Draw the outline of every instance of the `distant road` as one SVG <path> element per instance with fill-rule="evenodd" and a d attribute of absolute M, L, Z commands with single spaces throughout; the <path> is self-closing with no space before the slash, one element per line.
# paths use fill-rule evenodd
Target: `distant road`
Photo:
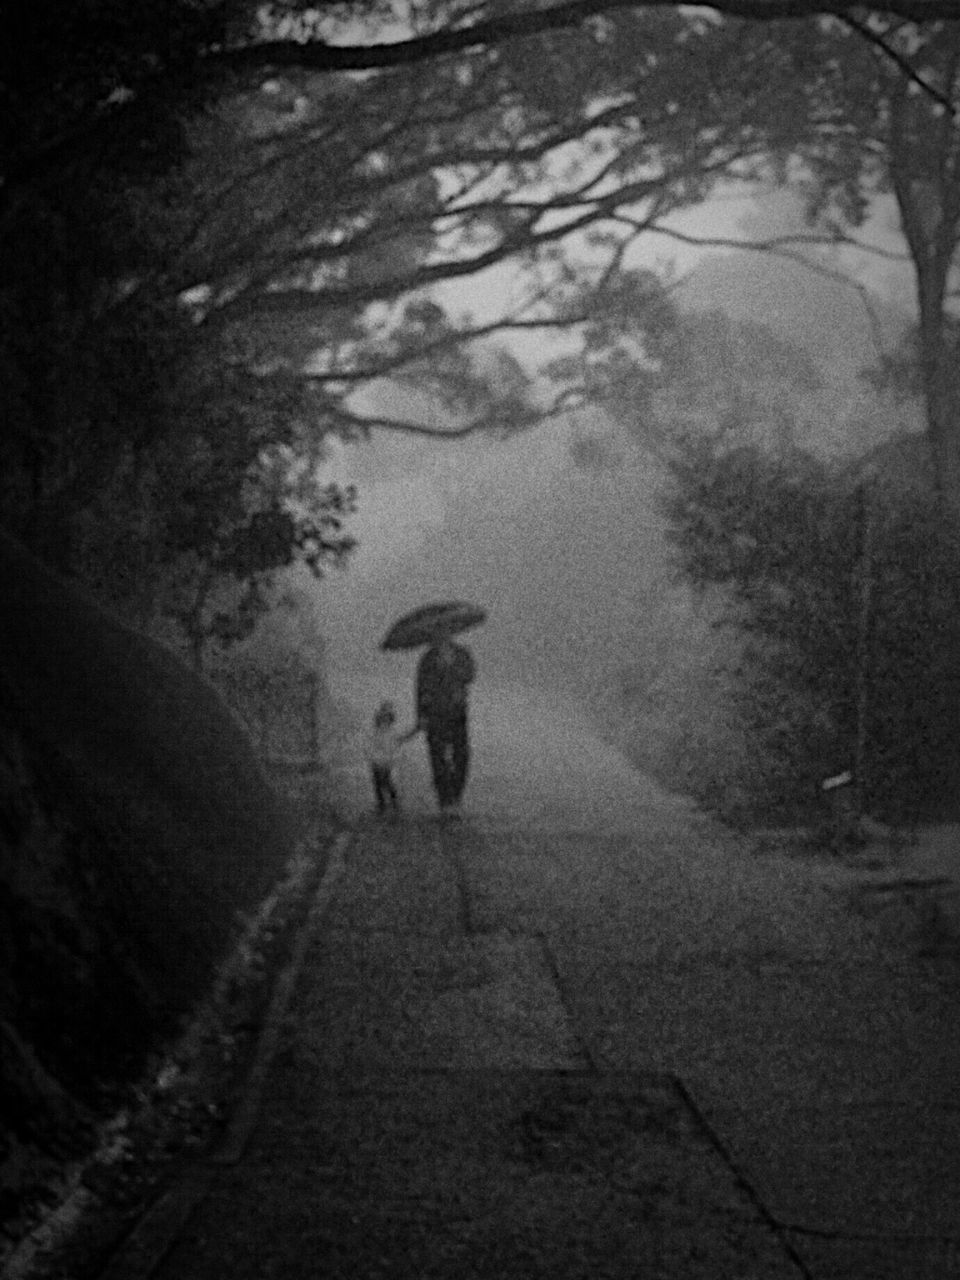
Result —
<path fill-rule="evenodd" d="M 358 850 L 371 888 L 391 841 L 398 841 L 407 858 L 446 867 L 459 896 L 462 927 L 481 950 L 490 991 L 468 985 L 413 1015 L 461 1063 L 484 1058 L 483 1043 L 541 1064 L 588 1061 L 601 1071 L 665 1071 L 682 1080 L 743 1175 L 807 1261 L 811 1275 L 873 1280 L 960 1276 L 960 951 L 929 948 L 922 886 L 901 901 L 896 861 L 861 870 L 809 857 L 753 853 L 682 798 L 668 795 L 597 738 L 574 706 L 533 690 L 487 683 L 478 688 L 473 711 L 475 754 L 464 824 L 447 829 L 436 824 L 421 746 L 415 743 L 403 776 L 408 817 L 394 832 L 361 822 Z M 360 775 L 357 814 L 368 805 Z M 532 940 L 551 957 L 546 971 Z"/>

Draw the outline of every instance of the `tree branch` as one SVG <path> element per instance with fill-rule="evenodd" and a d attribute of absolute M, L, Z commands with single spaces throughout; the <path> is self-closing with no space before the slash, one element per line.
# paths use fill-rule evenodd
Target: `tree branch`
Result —
<path fill-rule="evenodd" d="M 854 237 L 836 234 L 824 236 L 802 234 L 778 236 L 762 240 L 741 240 L 723 237 L 704 237 L 682 232 L 657 224 L 644 225 L 642 229 L 654 234 L 659 234 L 692 246 L 753 250 L 766 252 L 795 247 L 850 247 L 869 254 L 900 263 L 908 263 L 911 255 L 868 244 Z"/>
<path fill-rule="evenodd" d="M 414 349 L 410 349 L 371 364 L 340 370 L 332 369 L 322 372 L 308 372 L 300 375 L 306 383 L 321 386 L 335 385 L 341 383 L 362 383 L 389 376 L 431 357 L 466 345 L 481 338 L 504 332 L 516 332 L 558 329 L 569 329 L 588 322 L 595 317 L 595 312 L 584 306 L 582 311 L 558 317 L 505 317 L 479 325 L 453 330 Z"/>
<path fill-rule="evenodd" d="M 404 40 L 364 45 L 332 45 L 321 42 L 274 41 L 208 52 L 206 62 L 236 69 L 296 67 L 318 71 L 349 71 L 385 68 L 427 60 L 451 53 L 465 52 L 507 40 L 533 37 L 544 33 L 578 27 L 591 18 L 619 11 L 679 7 L 678 0 L 564 0 L 556 4 L 506 14 Z M 714 0 L 709 7 L 719 13 L 735 17 L 759 20 L 801 19 L 827 13 L 842 17 L 863 12 L 861 0 Z M 882 9 L 913 21 L 957 18 L 956 0 L 885 0 Z"/>
<path fill-rule="evenodd" d="M 256 42 L 228 48 L 218 44 L 197 52 L 196 67 L 212 70 L 259 71 L 293 68 L 316 72 L 375 70 L 424 62 L 447 54 L 467 52 L 512 39 L 529 38 L 552 31 L 573 30 L 592 18 L 619 11 L 680 8 L 681 0 L 564 0 L 553 5 L 507 14 L 403 40 L 355 45 L 332 45 L 318 39 Z M 78 144 L 94 134 L 108 135 L 129 103 L 115 100 L 94 105 L 88 114 L 0 174 L 0 206 L 6 207 L 13 191 L 35 180 L 44 172 L 73 158 Z M 825 14 L 855 20 L 864 8 L 860 0 L 714 0 L 709 7 L 721 15 L 761 21 L 809 18 Z M 914 22 L 957 19 L 956 0 L 884 0 L 879 9 Z M 163 65 L 151 78 L 142 80 L 134 97 L 141 98 L 173 77 L 187 78 L 194 67 Z"/>
<path fill-rule="evenodd" d="M 448 427 L 383 415 L 362 415 L 339 404 L 331 407 L 329 416 L 346 433 L 366 433 L 372 430 L 387 430 L 403 434 L 430 438 L 436 440 L 460 441 L 467 437 L 499 429 L 513 432 L 521 429 L 521 424 L 503 424 L 490 415 Z M 530 410 L 529 420 L 522 422 L 524 428 L 545 423 L 570 411 L 570 395 L 562 391 L 550 406 Z"/>
<path fill-rule="evenodd" d="M 191 257 L 205 232 L 213 225 L 226 197 L 239 195 L 246 184 L 264 183 L 274 169 L 308 154 L 317 141 L 318 121 L 307 121 L 304 134 L 264 143 L 259 161 L 218 190 L 150 279 L 164 278 L 174 293 L 242 273 L 253 250 L 257 250 L 258 269 L 241 284 L 242 295 L 249 298 L 285 269 L 307 271 L 401 239 L 404 233 L 442 231 L 444 222 L 505 212 L 534 211 L 537 204 L 498 197 L 465 203 L 474 191 L 496 178 L 503 187 L 508 175 L 496 172 L 541 161 L 553 151 L 623 121 L 636 107 L 629 101 L 620 101 L 563 123 L 543 127 L 525 142 L 462 147 L 453 139 L 417 153 L 415 159 L 404 159 L 387 173 L 366 174 L 354 171 L 369 155 L 406 132 L 436 128 L 449 135 L 466 108 L 458 98 L 458 109 L 383 120 L 374 112 L 369 136 L 353 146 L 351 155 L 338 155 L 337 200 L 325 218 L 335 217 L 338 204 L 350 208 L 375 196 L 379 203 L 393 207 L 388 224 L 382 217 L 329 244 L 302 238 L 285 249 L 262 251 L 262 241 L 285 236 L 285 223 L 309 210 L 315 197 L 308 191 L 295 205 L 285 204 L 270 216 L 259 216 L 252 232 L 231 240 L 211 258 Z M 398 202 L 392 200 L 391 191 L 402 193 L 405 185 L 445 167 L 469 171 L 438 208 L 396 213 Z M 572 193 L 552 199 L 551 209 L 578 203 L 617 161 L 615 157 Z M 346 122 L 331 125 L 326 121 L 321 135 L 326 144 Z M 150 282 L 143 281 L 138 293 Z"/>
<path fill-rule="evenodd" d="M 839 15 L 841 22 L 877 49 L 894 64 L 905 78 L 919 87 L 933 100 L 945 107 L 949 117 L 955 120 L 960 118 L 960 106 L 953 103 L 948 95 L 943 93 L 912 66 L 909 60 L 885 40 L 882 34 L 874 30 L 866 23 L 855 17 L 847 15 Z"/>
<path fill-rule="evenodd" d="M 530 206 L 529 215 L 522 224 L 509 230 L 496 244 L 468 257 L 460 256 L 418 266 L 415 271 L 368 282 L 346 283 L 315 287 L 264 288 L 265 280 L 251 281 L 220 304 L 212 307 L 199 322 L 211 330 L 241 319 L 273 314 L 304 315 L 398 297 L 414 288 L 419 290 L 435 284 L 472 276 L 517 255 L 536 252 L 594 224 L 618 217 L 620 208 L 663 196 L 664 191 L 686 176 L 708 177 L 714 170 L 727 170 L 733 162 L 750 158 L 743 151 L 715 160 L 712 164 L 689 161 L 676 171 L 627 183 L 603 195 L 577 203 L 583 211 L 559 223 L 537 230 L 538 224 L 554 210 L 567 211 L 563 196 Z M 646 229 L 647 219 L 633 220 L 634 229 Z"/>
<path fill-rule="evenodd" d="M 631 184 L 630 189 L 603 201 L 598 201 L 584 213 L 559 225 L 536 232 L 535 225 L 551 208 L 548 203 L 525 223 L 502 238 L 497 245 L 467 258 L 460 257 L 418 267 L 413 275 L 405 274 L 365 284 L 271 290 L 264 293 L 245 290 L 208 314 L 203 323 L 212 326 L 255 314 L 307 314 L 326 308 L 349 306 L 398 296 L 413 287 L 423 288 L 433 284 L 474 275 L 516 254 L 532 251 L 558 241 L 596 221 L 612 210 L 621 199 L 636 203 L 662 187 L 662 180 Z"/>

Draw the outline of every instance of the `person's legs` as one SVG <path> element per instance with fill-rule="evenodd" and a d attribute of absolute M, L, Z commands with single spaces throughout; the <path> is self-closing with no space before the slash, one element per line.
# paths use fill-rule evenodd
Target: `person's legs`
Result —
<path fill-rule="evenodd" d="M 459 801 L 465 788 L 469 766 L 470 754 L 467 720 L 465 716 L 456 720 L 451 727 L 450 744 L 451 759 L 450 764 L 450 782 L 451 798 L 455 801 Z"/>
<path fill-rule="evenodd" d="M 433 782 L 439 805 L 444 808 L 453 799 L 450 775 L 450 743 L 448 730 L 446 725 L 437 724 L 428 728 L 427 739 Z"/>

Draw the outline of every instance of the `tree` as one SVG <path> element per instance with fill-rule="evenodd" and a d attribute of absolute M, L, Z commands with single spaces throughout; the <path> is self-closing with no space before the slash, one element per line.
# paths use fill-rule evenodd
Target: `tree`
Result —
<path fill-rule="evenodd" d="M 0 283 L 0 352 L 14 405 L 6 451 L 5 519 L 40 549 L 67 566 L 77 561 L 77 517 L 96 509 L 122 466 L 139 470 L 138 492 L 155 506 L 156 539 L 190 509 L 187 492 L 151 482 L 166 455 L 224 454 L 223 473 L 241 488 L 259 466 L 258 449 L 294 441 L 304 456 L 316 456 L 328 431 L 359 435 L 372 426 L 428 427 L 359 413 L 355 391 L 376 379 L 405 377 L 428 389 L 445 420 L 436 430 L 516 429 L 591 390 L 565 383 L 552 405 L 534 395 L 515 359 L 479 345 L 497 331 L 583 326 L 602 310 L 605 341 L 617 329 L 642 345 L 645 316 L 663 311 L 658 282 L 618 275 L 628 243 L 671 209 L 701 197 L 720 174 L 753 163 L 767 144 L 756 127 L 740 125 L 721 71 L 731 45 L 704 23 L 676 13 L 625 12 L 583 33 L 541 36 L 542 74 L 531 81 L 526 57 L 508 44 L 470 46 L 461 57 L 404 64 L 361 77 L 315 73 L 308 65 L 338 11 L 327 7 L 305 43 L 264 39 L 299 15 L 295 5 L 244 37 L 245 13 L 215 5 L 200 24 L 191 6 L 168 0 L 158 24 L 137 29 L 100 0 L 88 0 L 65 53 L 52 18 L 20 64 L 10 58 L 3 71 L 6 96 L 31 127 L 4 166 L 2 228 L 11 246 Z M 483 323 L 454 313 L 436 288 L 513 258 L 523 265 L 526 285 L 516 305 Z M 561 250 L 575 233 L 603 225 L 590 261 L 579 264 Z M 471 10 L 452 2 L 443 13 L 454 29 Z M 382 24 L 384 7 L 370 5 L 361 16 Z M 242 411 L 238 387 L 256 411 Z M 651 39 L 660 53 L 641 57 Z"/>
<path fill-rule="evenodd" d="M 863 216 L 867 200 L 853 188 L 876 179 L 876 157 L 868 154 L 888 103 L 898 104 L 886 147 L 904 177 L 897 187 L 915 260 L 925 268 L 918 273 L 923 331 L 933 355 L 923 358 L 933 442 L 944 458 L 943 475 L 950 476 L 944 444 L 943 344 L 939 342 L 937 299 L 944 287 L 929 277 L 942 269 L 950 248 L 933 250 L 923 240 L 924 173 L 931 172 L 929 146 L 913 145 L 932 136 L 949 149 L 954 132 L 943 104 L 952 94 L 949 47 L 957 39 L 957 24 L 931 23 L 913 40 L 909 22 L 877 22 L 866 28 L 854 18 L 762 29 L 740 22 L 686 24 L 640 12 L 653 6 L 562 4 L 527 13 L 487 14 L 470 7 L 472 39 L 490 59 L 490 42 L 525 37 L 604 14 L 584 30 L 539 38 L 537 86 L 525 96 L 541 109 L 565 100 L 575 120 L 588 120 L 591 108 L 606 95 L 623 92 L 627 105 L 607 112 L 606 131 L 569 129 L 561 146 L 541 153 L 545 161 L 575 139 L 606 150 L 606 179 L 623 179 L 632 161 L 669 156 L 671 136 L 702 137 L 709 123 L 747 107 L 754 130 L 726 129 L 749 149 L 720 169 L 744 176 L 763 145 L 802 158 L 812 175 L 811 215 L 822 215 L 828 202 L 854 220 Z M 603 188 L 602 209 L 589 209 L 581 199 L 574 223 L 585 210 L 586 225 L 617 223 L 641 235 L 673 207 L 705 193 L 711 185 L 710 165 L 721 148 L 688 151 L 689 165 L 658 184 L 661 191 L 673 189 L 655 218 L 639 218 L 629 209 L 630 184 Z M 365 65 L 388 54 L 356 49 L 353 57 L 325 48 L 298 52 L 287 43 L 271 42 L 268 49 L 255 43 L 228 57 L 232 64 L 261 63 L 265 55 L 281 65 Z M 404 61 L 463 46 L 456 5 L 444 12 L 451 25 L 391 47 L 393 58 Z M 515 71 L 509 88 L 522 94 L 530 46 L 520 42 L 497 48 L 496 61 Z M 532 221 L 522 233 L 513 220 L 502 246 L 510 252 L 543 246 Z M 810 12 L 809 5 L 746 5 L 753 17 Z M 656 143 L 639 149 L 628 123 L 637 111 Z M 716 85 L 732 64 L 737 67 L 736 95 L 717 94 Z M 565 198 L 552 192 L 539 211 L 559 213 L 573 196 L 568 188 Z M 852 175 L 858 131 L 867 152 L 860 175 Z M 440 275 L 476 269 L 476 262 L 438 264 Z M 644 55 L 661 66 L 657 75 L 636 76 Z M 509 200 L 499 197 L 501 212 L 515 217 L 519 206 L 514 189 Z M 623 257 L 625 241 L 613 235 L 608 266 Z M 763 118 L 771 112 L 770 81 L 776 80 L 776 128 Z M 575 58 L 579 96 L 568 93 Z M 953 233 L 941 218 L 940 237 L 952 241 Z M 670 40 L 681 43 L 681 60 L 671 55 Z M 941 206 L 953 208 L 955 197 L 944 191 Z M 940 175 L 956 168 L 947 154 Z M 836 235 L 839 223 L 827 218 L 827 231 Z M 935 50 L 936 67 L 928 66 L 928 50 Z M 651 112 L 652 101 L 662 102 L 662 112 Z M 708 86 L 709 110 L 700 94 Z M 688 188 L 678 199 L 677 188 L 686 182 Z M 486 251 L 499 258 L 500 245 Z M 599 58 L 590 42 L 604 49 Z"/>
<path fill-rule="evenodd" d="M 841 243 L 862 226 L 877 198 L 892 197 L 915 277 L 917 312 L 917 385 L 922 397 L 938 488 L 945 507 L 960 514 L 960 405 L 957 398 L 954 333 L 960 222 L 960 23 L 947 21 L 920 23 L 904 18 L 874 15 L 865 20 L 816 19 L 793 26 L 772 25 L 768 34 L 788 57 L 788 74 L 807 93 L 803 141 L 787 151 L 800 166 L 784 172 L 805 192 L 810 223 Z"/>
<path fill-rule="evenodd" d="M 211 420 L 194 423 L 195 434 L 178 449 L 157 452 L 152 469 L 156 594 L 150 605 L 155 619 L 174 618 L 196 666 L 201 666 L 205 647 L 210 640 L 225 646 L 246 638 L 273 602 L 276 576 L 299 563 L 319 580 L 329 566 L 342 566 L 356 543 L 345 531 L 345 522 L 356 506 L 356 490 L 318 481 L 315 455 L 299 440 L 296 415 L 286 413 L 274 424 L 254 396 L 245 404 L 236 389 L 225 402 L 222 387 L 207 407 Z"/>
<path fill-rule="evenodd" d="M 361 434 L 372 426 L 427 430 L 429 424 L 363 415 L 355 392 L 374 379 L 418 376 L 437 398 L 443 432 L 518 427 L 610 387 L 621 397 L 644 391 L 629 357 L 655 341 L 665 313 L 660 282 L 621 270 L 631 244 L 679 207 L 702 200 L 719 180 L 765 174 L 771 154 L 802 154 L 828 172 L 822 118 L 810 108 L 820 81 L 795 40 L 769 37 L 762 24 L 712 18 L 669 5 L 582 2 L 522 7 L 465 3 L 406 7 L 407 28 L 393 44 L 376 40 L 393 13 L 391 4 L 283 5 L 255 12 L 227 3 L 204 9 L 168 0 L 154 25 L 129 24 L 101 0 L 86 0 L 66 53 L 51 13 L 21 63 L 9 58 L 2 77 L 8 99 L 30 128 L 3 168 L 2 225 L 6 243 L 40 251 L 42 285 L 11 255 L 0 314 L 0 355 L 14 393 L 12 476 L 5 506 L 37 535 L 64 510 L 84 506 L 124 452 L 181 448 L 184 390 L 225 370 L 228 382 L 258 379 L 258 402 L 278 393 L 281 412 L 295 412 L 317 448 L 327 431 Z M 564 377 L 553 395 L 526 385 L 516 362 L 501 396 L 508 359 L 482 348 L 495 332 L 578 330 L 588 345 L 587 380 Z M 443 288 L 512 260 L 524 284 L 514 305 L 483 321 L 456 312 Z M 759 16 L 807 13 L 811 5 L 759 2 L 721 6 Z M 72 257 L 79 234 L 87 239 L 82 266 Z M 345 46 L 342 33 L 359 29 L 367 39 Z M 573 254 L 568 247 L 591 232 L 590 242 Z M 848 47 L 872 51 L 859 35 Z"/>
<path fill-rule="evenodd" d="M 446 356 L 454 385 L 472 370 L 451 354 L 469 340 L 519 329 L 574 328 L 601 312 L 640 339 L 647 309 L 661 305 L 656 281 L 625 310 L 619 269 L 630 243 L 677 207 L 700 200 L 722 174 L 747 174 L 769 148 L 773 127 L 743 126 L 734 107 L 744 87 L 727 88 L 726 64 L 744 33 L 721 31 L 672 13 L 650 16 L 628 12 L 590 35 L 544 37 L 538 77 L 530 78 L 526 58 L 510 45 L 423 68 L 409 66 L 337 87 L 295 68 L 269 84 L 286 109 L 265 104 L 261 76 L 252 78 L 235 147 L 245 147 L 249 163 L 242 183 L 229 171 L 211 196 L 212 213 L 178 262 L 179 276 L 167 290 L 203 286 L 194 316 L 202 336 L 254 349 L 257 360 L 303 374 L 318 409 L 344 428 L 363 429 L 345 394 L 367 380 L 430 364 L 435 384 Z M 484 324 L 449 313 L 438 287 L 516 258 L 529 282 L 516 305 Z M 477 413 L 477 369 L 459 402 L 462 429 L 480 429 L 497 420 L 499 408 Z M 588 228 L 598 228 L 587 262 L 572 259 L 562 246 Z M 544 408 L 518 399 L 511 408 L 522 426 Z M 772 101 L 768 67 L 757 68 L 752 87 Z M 253 209 L 259 211 L 253 235 L 224 234 L 238 225 L 249 226 Z M 363 325 L 379 307 L 376 341 Z M 248 139 L 251 117 L 258 119 L 256 146 Z M 659 53 L 645 62 L 641 54 L 653 41 Z M 230 155 L 232 145 L 217 141 L 217 153 Z"/>

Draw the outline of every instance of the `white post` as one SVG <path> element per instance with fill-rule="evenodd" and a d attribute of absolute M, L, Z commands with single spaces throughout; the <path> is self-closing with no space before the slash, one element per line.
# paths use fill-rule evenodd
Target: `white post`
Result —
<path fill-rule="evenodd" d="M 856 736 L 854 762 L 854 817 L 858 823 L 864 815 L 866 789 L 867 721 L 869 710 L 869 633 L 872 604 L 873 576 L 873 522 L 869 499 L 868 481 L 863 481 L 858 489 L 860 520 L 860 548 L 858 574 L 858 606 L 856 668 Z"/>

